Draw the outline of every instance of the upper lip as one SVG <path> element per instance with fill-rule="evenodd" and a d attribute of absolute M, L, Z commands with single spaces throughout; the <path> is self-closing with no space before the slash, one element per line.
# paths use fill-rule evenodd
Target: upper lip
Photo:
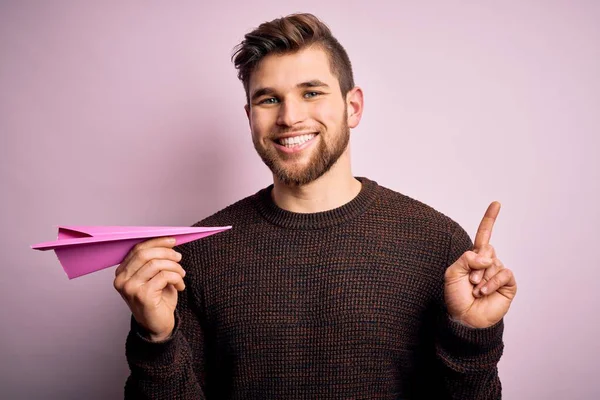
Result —
<path fill-rule="evenodd" d="M 274 138 L 275 141 L 288 138 L 296 137 L 311 134 L 318 134 L 318 132 L 312 131 L 304 131 L 302 132 L 294 132 L 281 135 Z"/>

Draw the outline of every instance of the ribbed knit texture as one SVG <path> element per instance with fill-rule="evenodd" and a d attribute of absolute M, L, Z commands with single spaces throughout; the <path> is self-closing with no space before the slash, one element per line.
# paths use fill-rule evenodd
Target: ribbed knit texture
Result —
<path fill-rule="evenodd" d="M 150 343 L 133 319 L 126 347 L 131 373 L 126 385 L 126 398 L 137 399 L 406 399 L 499 399 L 501 390 L 496 366 L 502 354 L 503 322 L 486 329 L 469 329 L 448 319 L 443 300 L 443 272 L 464 252 L 472 248 L 472 243 L 465 231 L 451 219 L 415 200 L 380 186 L 365 178 L 357 178 L 363 183 L 359 195 L 347 204 L 334 210 L 312 214 L 297 214 L 280 209 L 272 202 L 270 186 L 196 224 L 203 226 L 234 225 L 231 230 L 180 246 L 187 288 L 179 296 L 175 331 L 170 339 L 161 343 Z"/>

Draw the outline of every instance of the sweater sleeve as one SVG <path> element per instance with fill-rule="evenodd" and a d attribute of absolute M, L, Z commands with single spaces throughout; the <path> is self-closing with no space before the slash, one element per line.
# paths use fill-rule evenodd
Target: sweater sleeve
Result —
<path fill-rule="evenodd" d="M 125 399 L 204 399 L 204 337 L 201 321 L 201 311 L 198 293 L 198 280 L 193 277 L 193 269 L 190 264 L 190 255 L 186 246 L 176 249 L 183 254 L 181 264 L 186 272 L 185 282 L 186 289 L 179 293 L 177 307 L 175 313 L 175 327 L 170 338 L 162 342 L 151 342 L 147 337 L 142 327 L 132 318 L 131 328 L 126 343 L 126 356 L 131 372 L 125 386 Z"/>
<path fill-rule="evenodd" d="M 501 384 L 498 373 L 497 365 L 502 355 L 503 347 L 502 335 L 504 326 L 502 320 L 493 326 L 483 329 L 470 328 L 452 320 L 447 312 L 443 299 L 443 286 L 442 289 L 442 304 L 436 341 L 436 354 L 442 365 L 443 379 L 450 399 L 477 399 L 488 400 L 501 398 Z M 458 225 L 451 237 L 450 249 L 448 253 L 447 266 L 452 265 L 464 252 L 472 249 L 472 243 L 467 233 Z"/>

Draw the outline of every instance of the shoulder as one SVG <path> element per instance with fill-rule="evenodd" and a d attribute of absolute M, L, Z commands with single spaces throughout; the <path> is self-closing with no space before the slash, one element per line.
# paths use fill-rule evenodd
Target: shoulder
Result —
<path fill-rule="evenodd" d="M 379 185 L 379 190 L 380 194 L 378 203 L 379 211 L 388 215 L 402 225 L 430 231 L 434 231 L 442 234 L 453 235 L 456 231 L 464 229 L 456 221 L 431 206 L 404 194 Z"/>
<path fill-rule="evenodd" d="M 437 210 L 431 206 L 406 195 L 384 187 L 379 186 L 379 194 L 376 214 L 383 216 L 389 227 L 382 230 L 395 236 L 396 238 L 401 237 L 406 242 L 418 247 L 426 249 L 427 253 L 444 255 L 447 263 L 452 262 L 464 252 L 472 248 L 472 242 L 468 234 L 462 226 L 450 217 Z"/>

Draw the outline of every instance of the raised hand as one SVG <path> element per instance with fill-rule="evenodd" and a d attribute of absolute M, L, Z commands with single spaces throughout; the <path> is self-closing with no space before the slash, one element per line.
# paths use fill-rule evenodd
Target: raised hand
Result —
<path fill-rule="evenodd" d="M 479 226 L 476 236 L 473 250 L 465 252 L 459 259 L 446 270 L 444 295 L 447 308 L 451 318 L 467 326 L 475 328 L 484 328 L 492 326 L 501 320 L 506 314 L 517 291 L 517 286 L 515 278 L 511 270 L 504 267 L 503 263 L 497 258 L 494 248 L 489 244 L 494 223 L 500 211 L 500 203 L 494 201 L 488 208 Z"/>
<path fill-rule="evenodd" d="M 181 259 L 181 254 L 172 249 L 176 242 L 174 238 L 158 238 L 143 242 L 135 246 L 116 270 L 115 275 L 114 286 L 129 306 L 136 321 L 147 330 L 151 340 L 160 341 L 168 338 L 172 332 L 175 323 L 174 312 L 177 304 L 178 292 L 184 290 L 185 286 L 183 279 L 185 272 L 178 263 Z"/>

